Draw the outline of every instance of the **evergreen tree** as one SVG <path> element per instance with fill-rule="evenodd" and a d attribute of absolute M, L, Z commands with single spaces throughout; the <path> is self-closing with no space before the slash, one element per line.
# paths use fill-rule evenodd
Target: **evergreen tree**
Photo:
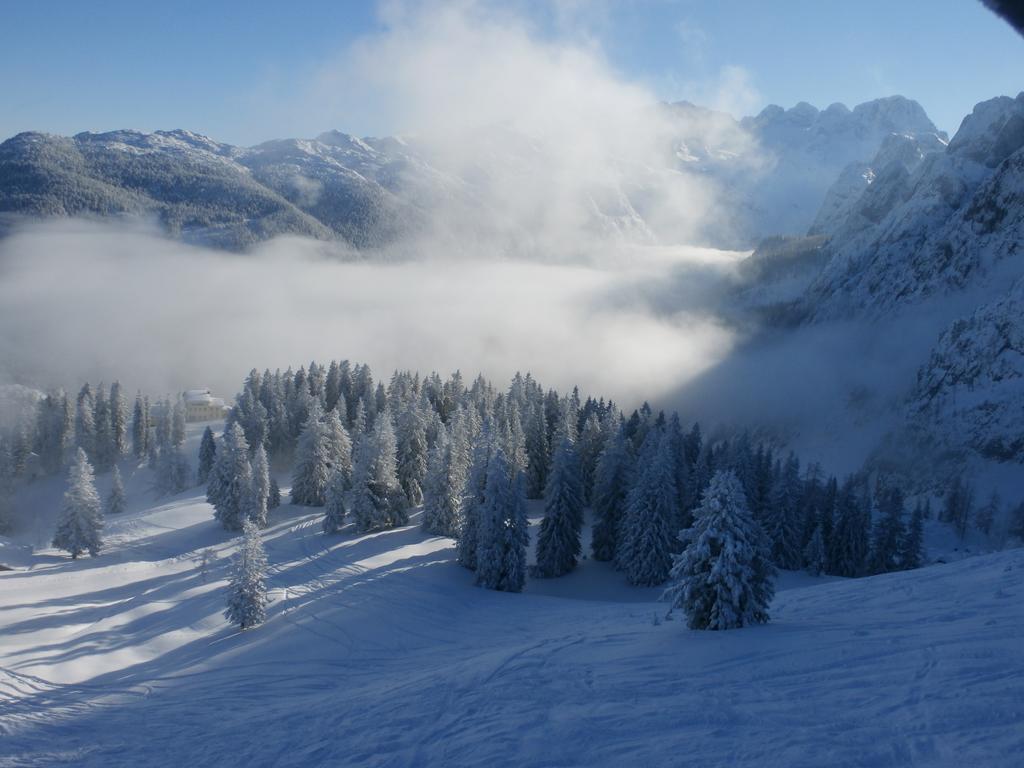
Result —
<path fill-rule="evenodd" d="M 672 565 L 672 526 L 678 520 L 677 495 L 669 442 L 661 429 L 653 428 L 648 431 L 641 450 L 635 482 L 628 492 L 621 529 L 619 546 L 616 553 L 617 562 L 631 584 L 649 586 L 661 584 L 668 578 Z"/>
<path fill-rule="evenodd" d="M 489 421 L 484 423 L 473 448 L 473 460 L 470 466 L 464 496 L 457 546 L 457 559 L 460 564 L 472 570 L 476 570 L 477 562 L 479 518 L 486 499 L 486 486 L 489 464 L 494 454 L 496 447 L 491 425 Z"/>
<path fill-rule="evenodd" d="M 385 410 L 377 415 L 372 427 L 363 437 L 356 452 L 357 459 L 353 474 L 352 513 L 360 530 L 366 531 L 379 530 L 406 524 L 408 520 L 407 503 L 397 478 L 397 445 L 389 411 Z"/>
<path fill-rule="evenodd" d="M 218 449 L 208 483 L 207 499 L 215 508 L 215 518 L 228 530 L 241 530 L 245 517 L 244 510 L 245 496 L 250 490 L 252 473 L 248 453 L 248 447 L 242 428 L 236 422 L 227 426 Z"/>
<path fill-rule="evenodd" d="M 64 392 L 52 392 L 38 402 L 36 420 L 36 449 L 43 471 L 47 474 L 56 474 L 62 470 L 64 463 L 64 458 L 71 436 L 72 421 L 70 404 Z"/>
<path fill-rule="evenodd" d="M 430 452 L 427 475 L 424 482 L 422 527 L 426 532 L 436 535 L 458 537 L 462 511 L 463 495 L 467 480 L 465 462 L 452 438 L 442 428 Z"/>
<path fill-rule="evenodd" d="M 119 382 L 115 380 L 111 387 L 109 397 L 109 408 L 114 454 L 117 458 L 128 454 L 127 433 L 127 404 Z"/>
<path fill-rule="evenodd" d="M 69 486 L 64 495 L 62 509 L 53 541 L 53 546 L 68 551 L 74 560 L 86 550 L 92 556 L 97 556 L 102 546 L 101 532 L 103 527 L 103 518 L 100 497 L 95 487 L 93 471 L 85 450 L 79 446 L 69 473 Z"/>
<path fill-rule="evenodd" d="M 266 582 L 267 559 L 258 526 L 251 519 L 245 519 L 242 528 L 242 539 L 234 560 L 232 577 L 229 584 L 227 606 L 224 616 L 232 623 L 245 630 L 263 623 L 266 618 L 266 608 L 268 601 Z M 244 441 L 244 434 L 239 427 L 239 438 Z"/>
<path fill-rule="evenodd" d="M 156 475 L 156 488 L 160 493 L 169 494 L 178 494 L 189 488 L 190 478 L 190 467 L 187 460 L 179 446 L 169 446 L 161 450 L 157 458 Z"/>
<path fill-rule="evenodd" d="M 598 459 L 603 448 L 604 440 L 604 432 L 596 413 L 591 413 L 586 419 L 580 432 L 578 451 L 580 459 L 581 473 L 585 504 L 591 505 L 593 501 L 594 480 Z"/>
<path fill-rule="evenodd" d="M 207 484 L 216 456 L 216 442 L 211 427 L 207 426 L 204 431 L 200 444 L 198 462 L 198 480 L 200 484 Z"/>
<path fill-rule="evenodd" d="M 1011 511 L 1009 515 L 1007 529 L 1007 535 L 1020 540 L 1024 540 L 1024 502 L 1022 502 L 1015 507 Z"/>
<path fill-rule="evenodd" d="M 325 534 L 335 534 L 340 533 L 344 525 L 347 512 L 346 501 L 349 483 L 340 469 L 333 468 L 328 482 L 325 499 L 324 519 L 322 525 Z"/>
<path fill-rule="evenodd" d="M 732 471 L 719 471 L 712 478 L 695 513 L 693 526 L 681 534 L 686 549 L 675 557 L 671 572 L 672 583 L 663 596 L 676 608 L 683 610 L 691 629 L 723 630 L 768 622 L 768 609 L 774 593 L 774 569 L 771 563 L 768 539 L 749 511 L 741 484 Z"/>
<path fill-rule="evenodd" d="M 132 444 L 133 454 L 136 459 L 141 459 L 148 455 L 148 447 L 147 443 L 148 431 L 148 425 L 145 420 L 141 395 L 137 395 L 133 409 L 132 426 Z"/>
<path fill-rule="evenodd" d="M 833 574 L 842 576 L 853 577 L 862 575 L 865 569 L 869 552 L 870 506 L 868 502 L 858 497 L 856 481 L 851 477 L 844 484 L 836 501 L 836 515 L 829 555 L 829 561 Z"/>
<path fill-rule="evenodd" d="M 268 499 L 268 511 L 277 508 L 281 505 L 281 495 L 279 486 L 275 478 L 271 477 Z"/>
<path fill-rule="evenodd" d="M 581 550 L 581 532 L 583 520 L 583 488 L 578 455 L 568 435 L 562 437 L 555 451 L 545 491 L 545 512 L 537 539 L 537 574 L 542 577 L 558 577 L 574 569 Z"/>
<path fill-rule="evenodd" d="M 296 451 L 296 460 L 292 478 L 291 499 L 292 503 L 308 506 L 323 506 L 325 502 L 325 494 L 335 449 L 330 443 L 327 427 L 322 420 L 319 406 L 315 401 L 308 411 L 308 418 L 300 435 Z"/>
<path fill-rule="evenodd" d="M 525 438 L 527 457 L 527 491 L 530 499 L 542 498 L 545 489 L 550 459 L 549 458 L 548 427 L 542 403 L 536 403 L 531 410 L 526 431 Z"/>
<path fill-rule="evenodd" d="M 612 437 L 607 440 L 598 460 L 595 473 L 592 503 L 594 518 L 591 546 L 594 558 L 601 561 L 612 561 L 616 559 L 616 549 L 633 468 L 632 446 L 624 427 L 620 427 Z"/>
<path fill-rule="evenodd" d="M 529 538 L 524 479 L 522 473 L 510 465 L 500 448 L 489 463 L 484 502 L 479 519 L 477 561 L 477 584 L 493 590 L 520 592 L 524 586 L 526 574 L 526 551 Z"/>
<path fill-rule="evenodd" d="M 95 449 L 95 429 L 94 400 L 91 387 L 87 382 L 81 389 L 78 396 L 75 419 L 75 447 L 83 449 L 88 457 L 93 456 Z"/>
<path fill-rule="evenodd" d="M 350 486 L 353 471 L 352 442 L 348 432 L 342 422 L 339 409 L 327 412 L 325 419 L 326 434 L 330 467 L 332 471 L 336 469 L 341 473 L 346 484 Z"/>
<path fill-rule="evenodd" d="M 171 409 L 170 437 L 171 445 L 178 448 L 184 444 L 186 433 L 186 422 L 185 405 L 182 397 L 177 397 Z"/>
<path fill-rule="evenodd" d="M 104 395 L 104 388 L 100 384 L 95 401 L 94 414 L 94 467 L 97 471 L 106 472 L 112 467 L 117 455 L 114 438 L 108 398 Z"/>
<path fill-rule="evenodd" d="M 828 565 L 824 540 L 821 526 L 817 525 L 814 529 L 813 533 L 803 553 L 803 558 L 807 572 L 816 576 L 820 575 L 826 571 Z"/>
<path fill-rule="evenodd" d="M 800 548 L 802 535 L 800 507 L 801 484 L 799 474 L 799 463 L 795 456 L 791 453 L 782 472 L 772 488 L 770 502 L 765 512 L 764 525 L 765 531 L 772 543 L 772 555 L 774 563 L 781 568 L 795 570 L 800 567 L 802 555 Z"/>
<path fill-rule="evenodd" d="M 906 570 L 918 568 L 923 565 L 925 556 L 923 523 L 924 513 L 922 506 L 919 502 L 914 510 L 900 546 L 900 552 L 899 559 L 901 567 Z"/>
<path fill-rule="evenodd" d="M 413 507 L 419 505 L 423 500 L 423 486 L 427 468 L 427 444 L 425 422 L 418 408 L 413 403 L 399 416 L 397 435 L 397 475 L 408 504 Z"/>
<path fill-rule="evenodd" d="M 257 444 L 251 462 L 251 481 L 248 495 L 245 500 L 245 515 L 247 519 L 251 520 L 260 528 L 266 527 L 270 488 L 269 460 L 263 444 Z"/>
<path fill-rule="evenodd" d="M 105 514 L 109 516 L 123 514 L 125 507 L 125 494 L 122 477 L 118 467 L 115 464 L 112 471 L 112 478 L 111 489 L 106 501 L 105 510 Z"/>

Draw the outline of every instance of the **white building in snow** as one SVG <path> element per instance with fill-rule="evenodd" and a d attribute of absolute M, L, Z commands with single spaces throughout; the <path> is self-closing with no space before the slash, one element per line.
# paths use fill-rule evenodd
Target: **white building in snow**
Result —
<path fill-rule="evenodd" d="M 208 388 L 186 390 L 182 395 L 185 405 L 186 422 L 200 422 L 224 419 L 230 409 L 222 398 L 214 397 Z"/>

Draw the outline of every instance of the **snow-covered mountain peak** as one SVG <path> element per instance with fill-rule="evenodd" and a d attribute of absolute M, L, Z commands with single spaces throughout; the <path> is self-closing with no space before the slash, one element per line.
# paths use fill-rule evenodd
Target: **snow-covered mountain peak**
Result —
<path fill-rule="evenodd" d="M 949 146 L 949 154 L 959 155 L 992 169 L 1024 144 L 1024 91 L 1015 98 L 1003 96 L 979 103 L 969 115 L 965 117 Z"/>

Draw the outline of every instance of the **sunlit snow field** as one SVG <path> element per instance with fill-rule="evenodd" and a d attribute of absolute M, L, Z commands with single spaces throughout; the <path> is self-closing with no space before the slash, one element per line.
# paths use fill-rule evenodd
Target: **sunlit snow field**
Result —
<path fill-rule="evenodd" d="M 139 470 L 128 480 L 129 512 L 107 524 L 107 548 L 98 558 L 73 561 L 54 550 L 3 550 L 14 571 L 0 573 L 0 765 L 547 765 L 1014 765 L 1024 743 L 1024 604 L 1024 550 L 854 582 L 784 573 L 769 626 L 719 633 L 688 631 L 679 619 L 667 620 L 656 589 L 630 589 L 606 564 L 588 560 L 565 579 L 529 582 L 523 595 L 475 589 L 472 574 L 455 563 L 452 541 L 424 535 L 416 525 L 375 534 L 322 535 L 318 510 L 285 505 L 274 511 L 264 536 L 271 564 L 269 622 L 241 633 L 222 618 L 227 571 L 235 540 L 214 521 L 200 489 L 154 502 L 147 488 L 150 471 Z M 61 484 L 42 480 L 34 490 L 37 503 L 55 503 Z M 217 555 L 204 569 L 203 549 Z"/>

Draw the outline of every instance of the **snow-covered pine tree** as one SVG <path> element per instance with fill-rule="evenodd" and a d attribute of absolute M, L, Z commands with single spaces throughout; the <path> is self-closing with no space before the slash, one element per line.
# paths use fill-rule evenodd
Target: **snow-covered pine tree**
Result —
<path fill-rule="evenodd" d="M 617 543 L 633 469 L 632 443 L 622 426 L 607 441 L 599 457 L 595 471 L 592 505 L 594 520 L 591 545 L 594 558 L 601 561 L 615 561 Z"/>
<path fill-rule="evenodd" d="M 251 519 L 245 519 L 242 528 L 241 542 L 234 559 L 232 576 L 228 588 L 227 608 L 224 615 L 229 621 L 245 630 L 263 623 L 266 618 L 266 608 L 268 601 L 266 582 L 267 559 L 259 528 Z"/>
<path fill-rule="evenodd" d="M 781 568 L 792 570 L 800 569 L 802 555 L 800 548 L 802 534 L 800 512 L 800 499 L 802 488 L 799 473 L 799 462 L 794 454 L 790 453 L 782 471 L 772 486 L 770 494 L 770 501 L 765 511 L 763 527 L 772 543 L 772 555 L 774 563 Z"/>
<path fill-rule="evenodd" d="M 423 513 L 422 524 L 424 530 L 430 534 L 452 537 L 458 536 L 462 511 L 463 495 L 466 485 L 466 467 L 463 459 L 446 430 L 441 428 L 430 452 L 428 463 L 428 471 L 424 483 Z"/>
<path fill-rule="evenodd" d="M 477 558 L 477 584 L 490 589 L 517 592 L 522 590 L 526 573 L 526 550 L 528 542 L 528 523 L 526 513 L 525 482 L 521 473 L 509 464 L 502 449 L 498 449 L 489 463 L 484 503 L 480 511 Z"/>
<path fill-rule="evenodd" d="M 715 472 L 695 512 L 693 526 L 680 534 L 686 547 L 681 554 L 675 556 L 671 572 L 672 585 L 666 590 L 663 597 L 686 614 L 688 626 L 693 629 L 726 630 L 769 621 L 768 609 L 774 593 L 774 568 L 771 563 L 769 541 L 749 510 L 741 484 L 733 471 Z"/>
<path fill-rule="evenodd" d="M 525 438 L 528 463 L 527 470 L 527 489 L 529 498 L 534 499 L 542 498 L 546 484 L 550 460 L 549 454 L 548 429 L 543 403 L 539 401 L 532 406 L 526 428 Z"/>
<path fill-rule="evenodd" d="M 269 460 L 265 449 L 262 444 L 257 444 L 251 460 L 251 476 L 250 491 L 246 500 L 245 516 L 256 524 L 260 529 L 266 527 L 270 488 Z"/>
<path fill-rule="evenodd" d="M 133 410 L 132 425 L 132 446 L 133 454 L 136 459 L 142 459 L 148 455 L 148 446 L 147 442 L 148 432 L 148 425 L 145 420 L 142 401 L 141 394 L 137 394 Z"/>
<path fill-rule="evenodd" d="M 823 535 L 821 526 L 817 525 L 814 529 L 813 533 L 803 553 L 803 558 L 805 565 L 805 570 L 812 575 L 820 575 L 826 571 L 827 567 L 827 559 Z"/>
<path fill-rule="evenodd" d="M 216 443 L 213 432 L 210 426 L 207 426 L 204 431 L 199 448 L 197 477 L 200 484 L 207 484 L 214 462 L 216 454 Z"/>
<path fill-rule="evenodd" d="M 184 400 L 179 396 L 175 400 L 171 408 L 170 435 L 171 446 L 179 447 L 184 444 L 186 433 L 186 417 Z"/>
<path fill-rule="evenodd" d="M 678 520 L 678 499 L 669 442 L 664 430 L 652 427 L 647 433 L 638 461 L 639 468 L 633 484 L 628 493 L 621 527 L 619 545 L 616 551 L 616 562 L 624 572 L 629 583 L 635 585 L 652 586 L 663 583 L 668 577 L 672 564 L 673 546 L 671 541 L 673 524 Z"/>
<path fill-rule="evenodd" d="M 127 404 L 119 381 L 115 380 L 111 387 L 109 397 L 109 409 L 112 432 L 114 453 L 117 458 L 128 454 L 127 434 Z"/>
<path fill-rule="evenodd" d="M 858 493 L 858 484 L 856 478 L 849 478 L 844 483 L 837 496 L 835 522 L 829 555 L 829 561 L 833 574 L 850 577 L 861 576 L 866 568 L 869 553 L 870 503 L 867 499 L 862 499 Z"/>
<path fill-rule="evenodd" d="M 555 451 L 545 491 L 545 512 L 537 539 L 537 575 L 547 578 L 561 576 L 574 569 L 581 551 L 581 534 L 584 507 L 582 481 L 578 455 L 568 435 L 573 430 L 567 429 Z"/>
<path fill-rule="evenodd" d="M 95 446 L 95 427 L 94 400 L 91 387 L 87 382 L 81 389 L 78 396 L 75 417 L 75 446 L 84 450 L 89 457 L 94 456 Z"/>
<path fill-rule="evenodd" d="M 345 477 L 341 470 L 333 467 L 328 483 L 325 496 L 324 515 L 322 527 L 325 534 L 335 534 L 340 533 L 344 525 L 347 512 L 347 501 L 349 481 Z"/>
<path fill-rule="evenodd" d="M 111 485 L 110 492 L 106 500 L 105 508 L 105 512 L 107 516 L 122 514 L 125 508 L 125 492 L 122 477 L 118 467 L 115 463 L 112 470 Z"/>
<path fill-rule="evenodd" d="M 405 410 L 399 415 L 397 434 L 397 476 L 409 506 L 415 507 L 423 501 L 423 486 L 427 468 L 427 444 L 425 422 L 414 401 L 406 406 Z"/>
<path fill-rule="evenodd" d="M 293 504 L 309 506 L 323 506 L 325 502 L 325 494 L 333 457 L 327 428 L 321 418 L 322 414 L 319 405 L 316 401 L 312 401 L 308 411 L 308 417 L 299 437 L 292 477 L 291 500 Z"/>
<path fill-rule="evenodd" d="M 353 471 L 352 442 L 347 430 L 342 422 L 341 411 L 337 409 L 327 412 L 324 420 L 328 447 L 329 462 L 331 470 L 338 469 L 341 473 L 346 484 L 350 486 Z"/>
<path fill-rule="evenodd" d="M 586 419 L 580 432 L 578 448 L 585 505 L 591 505 L 592 501 L 595 475 L 598 459 L 603 448 L 604 438 L 604 433 L 596 413 L 591 412 Z"/>
<path fill-rule="evenodd" d="M 924 530 L 923 526 L 924 512 L 922 506 L 919 502 L 914 509 L 900 545 L 899 563 L 902 568 L 906 570 L 918 568 L 923 565 L 925 556 L 924 541 Z"/>
<path fill-rule="evenodd" d="M 965 482 L 961 476 L 957 476 L 953 481 L 946 495 L 944 505 L 940 519 L 952 525 L 961 539 L 965 538 L 973 506 L 974 492 L 970 484 Z"/>
<path fill-rule="evenodd" d="M 112 467 L 117 455 L 114 440 L 109 401 L 101 383 L 96 393 L 94 409 L 94 468 L 100 472 L 106 472 Z"/>
<path fill-rule="evenodd" d="M 275 478 L 271 477 L 270 482 L 267 506 L 269 511 L 279 507 L 281 503 L 281 496 L 279 486 Z"/>
<path fill-rule="evenodd" d="M 233 422 L 226 428 L 220 444 L 208 482 L 207 498 L 215 509 L 215 518 L 228 530 L 241 530 L 245 516 L 243 506 L 252 475 L 248 452 L 248 447 L 242 428 L 237 422 Z"/>
<path fill-rule="evenodd" d="M 85 551 L 92 556 L 97 556 L 102 546 L 103 519 L 100 496 L 95 488 L 93 470 L 84 448 L 78 447 L 69 474 L 69 486 L 63 497 L 63 504 L 52 545 L 56 547 L 68 551 L 74 560 Z"/>
<path fill-rule="evenodd" d="M 475 571 L 477 564 L 479 519 L 485 498 L 488 467 L 496 449 L 496 442 L 490 420 L 484 422 L 472 449 L 472 462 L 469 469 L 464 495 L 457 545 L 457 561 L 465 567 Z"/>
<path fill-rule="evenodd" d="M 356 453 L 357 461 L 353 473 L 351 511 L 360 530 L 367 531 L 384 529 L 406 524 L 408 520 L 408 507 L 397 476 L 397 446 L 390 412 L 385 409 L 375 417 L 373 425 L 360 441 Z"/>

